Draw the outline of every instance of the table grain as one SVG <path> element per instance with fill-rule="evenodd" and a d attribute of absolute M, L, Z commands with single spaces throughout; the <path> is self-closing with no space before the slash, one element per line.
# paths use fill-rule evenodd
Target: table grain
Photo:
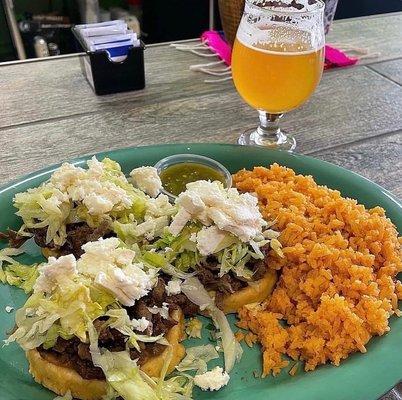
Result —
<path fill-rule="evenodd" d="M 0 64 L 0 185 L 40 168 L 78 156 L 124 147 L 176 142 L 225 142 L 234 143 L 241 132 L 257 123 L 256 112 L 242 102 L 230 81 L 217 84 L 206 84 L 204 75 L 189 70 L 189 65 L 205 62 L 195 55 L 178 51 L 168 45 L 148 46 L 145 55 L 147 86 L 145 90 L 99 97 L 95 96 L 79 70 L 79 55 L 40 60 Z M 361 174 L 385 187 L 398 197 L 402 199 L 402 12 L 368 17 L 336 21 L 327 39 L 330 44 L 366 49 L 372 57 L 364 58 L 355 67 L 326 71 L 319 87 L 308 103 L 284 117 L 283 127 L 294 134 L 298 141 L 297 151 L 334 163 Z M 382 399 L 389 400 L 401 399 L 402 389 L 401 384 Z"/>
<path fill-rule="evenodd" d="M 225 142 L 234 143 L 241 132 L 257 123 L 256 113 L 241 100 L 230 81 L 217 84 L 204 83 L 205 75 L 190 70 L 188 66 L 205 61 L 194 54 L 180 52 L 166 44 L 147 47 L 145 57 L 147 86 L 145 90 L 98 97 L 94 95 L 80 71 L 79 55 L 23 62 L 13 62 L 0 65 L 0 185 L 34 170 L 75 157 L 109 149 L 158 143 L 185 142 Z M 338 164 L 361 174 L 387 188 L 397 196 L 402 197 L 402 75 L 402 12 L 378 16 L 336 21 L 327 39 L 332 44 L 365 49 L 376 57 L 363 59 L 356 67 L 326 71 L 319 87 L 308 103 L 284 117 L 283 127 L 294 134 L 298 141 L 297 151 Z"/>

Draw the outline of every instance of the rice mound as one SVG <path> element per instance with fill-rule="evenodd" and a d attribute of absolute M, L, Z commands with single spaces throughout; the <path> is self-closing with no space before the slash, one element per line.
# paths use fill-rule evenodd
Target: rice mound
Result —
<path fill-rule="evenodd" d="M 276 221 L 273 228 L 281 232 L 279 239 L 283 246 L 284 257 L 280 257 L 272 251 L 269 255 L 269 266 L 282 272 L 271 298 L 261 305 L 243 307 L 239 313 L 239 327 L 248 329 L 257 334 L 263 349 L 263 376 L 279 373 L 288 363 L 283 356 L 287 355 L 293 359 L 304 361 L 306 372 L 328 361 L 336 365 L 355 351 L 366 352 L 365 346 L 373 336 L 386 334 L 390 329 L 388 320 L 393 313 L 399 316 L 398 299 L 402 299 L 402 284 L 396 277 L 402 270 L 402 238 L 398 238 L 397 230 L 390 220 L 386 218 L 384 210 L 378 206 L 368 210 L 354 200 L 342 197 L 340 192 L 316 184 L 311 176 L 296 175 L 292 169 L 273 164 L 270 168 L 258 167 L 251 171 L 243 170 L 234 175 L 234 182 L 239 191 L 256 192 L 264 219 Z M 282 319 L 288 324 L 279 324 Z"/>

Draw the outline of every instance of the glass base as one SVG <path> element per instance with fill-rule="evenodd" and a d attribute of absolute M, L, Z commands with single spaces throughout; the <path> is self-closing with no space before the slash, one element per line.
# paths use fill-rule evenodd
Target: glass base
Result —
<path fill-rule="evenodd" d="M 263 146 L 268 148 L 287 151 L 292 152 L 296 147 L 296 140 L 293 136 L 289 134 L 285 134 L 283 131 L 279 131 L 276 136 L 268 136 L 264 135 L 259 132 L 259 128 L 254 128 L 249 130 L 248 130 L 241 135 L 238 140 L 238 144 L 243 145 L 250 145 Z"/>

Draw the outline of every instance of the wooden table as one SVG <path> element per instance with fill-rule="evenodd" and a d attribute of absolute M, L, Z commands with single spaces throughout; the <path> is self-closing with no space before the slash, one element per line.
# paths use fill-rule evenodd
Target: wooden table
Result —
<path fill-rule="evenodd" d="M 235 142 L 241 132 L 257 123 L 256 112 L 243 103 L 230 82 L 215 84 L 204 84 L 205 75 L 189 71 L 189 66 L 205 61 L 194 55 L 180 52 L 167 45 L 156 45 L 146 49 L 146 71 L 147 87 L 144 91 L 96 97 L 80 72 L 78 55 L 41 60 L 6 63 L 0 66 L 0 185 L 42 167 L 81 155 L 130 146 L 174 142 Z M 319 88 L 307 104 L 284 118 L 284 128 L 294 133 L 298 141 L 297 151 L 332 162 L 357 172 L 380 184 L 402 199 L 402 13 L 336 21 L 328 38 L 329 43 L 347 44 L 368 49 L 372 53 L 380 53 L 378 57 L 364 60 L 352 68 L 332 70 L 325 73 Z M 387 400 L 402 398 L 395 393 L 382 398 Z"/>
<path fill-rule="evenodd" d="M 156 45 L 146 49 L 146 71 L 147 87 L 144 91 L 119 94 L 100 97 L 95 96 L 80 71 L 78 56 L 74 56 L 24 62 L 11 62 L 0 66 L 0 123 L 1 141 L 0 164 L 0 185 L 42 167 L 74 157 L 99 151 L 137 145 L 174 142 L 235 142 L 242 131 L 257 124 L 257 113 L 246 105 L 237 94 L 231 81 L 217 84 L 204 84 L 205 74 L 190 71 L 188 66 L 205 61 L 196 55 L 180 52 L 167 45 Z M 285 116 L 282 127 L 294 133 L 298 141 L 298 152 L 312 155 L 353 170 L 382 185 L 402 199 L 402 47 L 402 12 L 371 17 L 336 21 L 328 38 L 329 43 L 349 44 L 367 49 L 372 53 L 380 53 L 378 57 L 364 60 L 355 67 L 326 71 L 318 89 L 309 102 L 299 109 Z"/>

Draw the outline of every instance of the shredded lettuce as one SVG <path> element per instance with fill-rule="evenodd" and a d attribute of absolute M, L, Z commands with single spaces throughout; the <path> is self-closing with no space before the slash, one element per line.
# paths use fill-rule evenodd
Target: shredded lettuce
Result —
<path fill-rule="evenodd" d="M 0 272 L 0 282 L 4 283 L 21 288 L 27 294 L 31 292 L 38 276 L 39 276 L 38 269 L 37 265 L 30 265 L 32 266 L 25 265 L 18 263 L 14 262 L 4 267 Z"/>
<path fill-rule="evenodd" d="M 134 332 L 132 324 L 130 319 L 125 308 L 111 308 L 103 315 L 110 318 L 104 322 L 105 326 L 109 326 L 119 331 L 123 334 L 128 337 L 127 343 L 129 347 L 133 347 L 140 351 L 140 348 L 138 344 L 138 341 L 149 343 L 159 342 L 163 338 L 163 334 L 156 336 L 150 336 L 138 334 Z"/>
<path fill-rule="evenodd" d="M 196 248 L 195 242 L 191 240 L 192 235 L 195 235 L 200 229 L 200 225 L 194 224 L 188 224 L 178 236 L 173 236 L 166 228 L 159 239 L 155 241 L 152 245 L 144 246 L 144 254 L 146 261 L 150 263 L 152 266 L 160 268 L 165 272 L 177 277 L 186 278 L 186 273 L 198 266 L 203 258 Z M 173 271 L 173 275 L 168 271 Z M 179 273 L 174 273 L 175 271 Z M 180 274 L 181 272 L 185 274 Z"/>
<path fill-rule="evenodd" d="M 225 274 L 232 270 L 236 273 L 236 275 L 244 278 L 248 280 L 252 279 L 253 272 L 246 267 L 247 262 L 252 258 L 254 254 L 250 250 L 248 244 L 242 243 L 238 242 L 240 243 L 234 244 L 218 253 L 217 257 L 220 264 L 220 269 L 219 276 L 221 277 Z"/>
<path fill-rule="evenodd" d="M 38 276 L 38 269 L 36 264 L 29 266 L 16 262 L 12 257 L 22 254 L 25 250 L 22 248 L 5 248 L 0 251 L 0 281 L 3 283 L 15 286 L 22 289 L 27 293 L 29 293 L 33 290 L 33 286 Z"/>
<path fill-rule="evenodd" d="M 145 251 L 142 256 L 140 260 L 143 264 L 149 268 L 155 268 L 160 269 L 167 274 L 173 277 L 181 279 L 185 279 L 195 274 L 193 273 L 188 273 L 184 272 L 168 262 L 165 252 L 164 254 L 151 251 Z"/>
<path fill-rule="evenodd" d="M 23 307 L 16 311 L 16 322 L 17 328 L 14 332 L 5 342 L 7 344 L 16 341 L 26 350 L 35 348 L 44 343 L 50 347 L 57 339 L 58 335 L 69 338 L 75 336 L 85 343 L 88 326 L 88 318 L 92 321 L 105 314 L 106 310 L 101 304 L 105 305 L 109 305 L 115 302 L 114 298 L 105 292 L 103 295 L 103 300 L 100 304 L 91 298 L 90 282 L 84 279 L 77 278 L 68 285 L 62 288 L 58 287 L 49 295 L 45 295 L 43 292 L 33 293 L 28 299 Z M 58 328 L 51 328 L 57 322 Z"/>
<path fill-rule="evenodd" d="M 224 353 L 225 369 L 228 373 L 231 371 L 236 361 L 240 359 L 242 354 L 242 350 L 239 344 L 236 340 L 225 315 L 221 310 L 217 308 L 213 300 L 201 283 L 196 277 L 191 277 L 182 283 L 182 291 L 188 298 L 191 301 L 199 306 L 201 310 L 207 310 L 209 313 L 218 331 L 218 336 L 222 341 L 222 345 Z"/>
<path fill-rule="evenodd" d="M 0 250 L 0 269 L 2 266 L 3 262 L 12 263 L 14 263 L 15 262 L 13 258 L 12 257 L 22 254 L 24 252 L 23 250 L 19 248 L 14 248 L 8 247 Z"/>
<path fill-rule="evenodd" d="M 93 325 L 89 325 L 90 350 L 94 365 L 102 368 L 106 378 L 107 383 L 112 387 L 116 394 L 126 400 L 190 400 L 193 386 L 192 379 L 182 376 L 165 379 L 167 369 L 172 357 L 172 350 L 165 359 L 164 365 L 159 379 L 152 379 L 140 370 L 139 366 L 130 357 L 128 351 L 118 352 L 111 352 L 99 348 L 98 343 L 98 337 Z"/>
<path fill-rule="evenodd" d="M 186 355 L 176 368 L 178 371 L 182 372 L 192 370 L 196 370 L 198 375 L 207 372 L 207 363 L 212 360 L 219 358 L 218 353 L 215 348 L 211 343 L 207 345 L 197 346 L 186 349 Z"/>
<path fill-rule="evenodd" d="M 42 345 L 44 349 L 50 349 L 56 344 L 58 337 L 60 337 L 66 340 L 73 338 L 73 335 L 68 333 L 66 329 L 64 329 L 56 322 L 50 327 L 46 333 L 46 336 L 44 341 Z"/>
<path fill-rule="evenodd" d="M 22 218 L 24 222 L 23 228 L 41 228 L 48 227 L 46 239 L 48 243 L 53 240 L 56 245 L 60 245 L 64 243 L 66 238 L 66 230 L 65 223 L 72 209 L 72 203 L 67 195 L 47 182 L 38 187 L 30 189 L 23 193 L 17 193 L 14 198 L 14 205 L 18 210 L 16 214 Z"/>

